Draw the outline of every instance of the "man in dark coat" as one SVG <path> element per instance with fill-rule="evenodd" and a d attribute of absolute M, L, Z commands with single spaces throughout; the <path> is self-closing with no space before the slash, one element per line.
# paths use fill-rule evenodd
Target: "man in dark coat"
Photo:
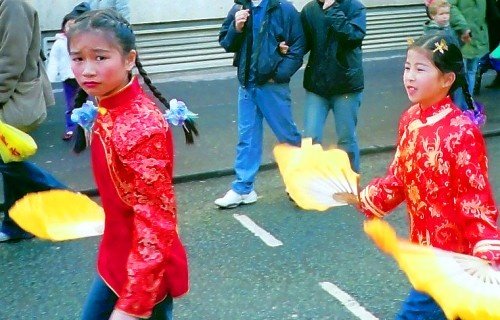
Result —
<path fill-rule="evenodd" d="M 219 43 L 226 51 L 235 53 L 234 65 L 237 69 L 239 83 L 238 102 L 238 135 L 239 139 L 236 151 L 235 169 L 236 177 L 229 191 L 222 197 L 214 201 L 219 208 L 233 208 L 239 205 L 253 203 L 258 199 L 254 187 L 254 181 L 261 162 L 263 135 L 263 119 L 265 118 L 279 142 L 300 145 L 302 138 L 292 118 L 289 82 L 291 77 L 302 66 L 305 42 L 299 13 L 289 1 L 281 0 L 235 0 L 235 4 L 222 25 L 219 35 Z M 280 49 L 280 43 L 287 45 L 286 49 Z"/>
<path fill-rule="evenodd" d="M 306 90 L 304 131 L 304 137 L 312 137 L 314 143 L 321 143 L 325 121 L 330 109 L 333 113 L 338 141 L 338 147 L 346 151 L 350 160 L 352 169 L 359 172 L 360 160 L 360 153 L 356 131 L 357 120 L 364 87 L 364 79 L 362 63 L 362 42 L 366 33 L 366 8 L 359 0 L 313 0 L 306 4 L 301 13 L 301 18 L 307 45 L 306 50 L 310 52 L 304 75 L 303 85 Z"/>

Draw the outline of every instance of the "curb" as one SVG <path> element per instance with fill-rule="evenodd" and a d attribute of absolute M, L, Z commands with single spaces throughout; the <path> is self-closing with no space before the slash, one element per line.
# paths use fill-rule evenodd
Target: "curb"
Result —
<path fill-rule="evenodd" d="M 191 174 L 187 174 L 174 177 L 173 182 L 177 184 L 209 179 L 222 177 L 232 175 L 235 173 L 233 168 L 229 168 L 227 169 L 223 169 L 210 171 Z M 383 146 L 377 145 L 373 145 L 361 149 L 360 152 L 361 155 L 368 155 L 382 153 L 392 151 L 396 149 L 396 145 L 387 145 Z M 271 162 L 260 165 L 259 171 L 265 171 L 274 169 L 278 168 L 276 162 Z M 483 133 L 483 137 L 486 138 L 500 136 L 500 128 L 495 130 L 491 130 Z M 91 197 L 95 197 L 99 196 L 97 189 L 93 188 L 94 189 L 81 190 L 79 192 Z"/>

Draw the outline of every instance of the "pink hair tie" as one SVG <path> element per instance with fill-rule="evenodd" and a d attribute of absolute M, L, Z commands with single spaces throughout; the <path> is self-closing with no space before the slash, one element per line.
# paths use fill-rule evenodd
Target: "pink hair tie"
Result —
<path fill-rule="evenodd" d="M 428 7 L 431 5 L 434 0 L 424 0 L 424 4 Z"/>

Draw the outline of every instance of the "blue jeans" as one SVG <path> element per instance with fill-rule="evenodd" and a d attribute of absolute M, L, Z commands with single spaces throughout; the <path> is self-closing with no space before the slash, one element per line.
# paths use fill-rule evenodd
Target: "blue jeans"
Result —
<path fill-rule="evenodd" d="M 325 123 L 329 110 L 332 110 L 334 118 L 336 131 L 338 138 L 337 144 L 339 148 L 347 152 L 353 170 L 359 173 L 360 163 L 360 152 L 356 132 L 356 128 L 358 117 L 358 112 L 361 104 L 362 94 L 361 92 L 338 95 L 334 95 L 329 98 L 325 98 L 306 90 L 305 107 L 304 136 L 313 138 L 313 143 L 322 143 L 323 131 Z"/>
<path fill-rule="evenodd" d="M 81 320 L 107 320 L 113 311 L 118 298 L 115 294 L 104 282 L 99 275 L 96 275 L 84 306 Z M 148 319 L 159 320 L 173 320 L 173 302 L 171 297 L 168 297 L 154 307 L 152 316 Z"/>
<path fill-rule="evenodd" d="M 412 289 L 409 294 L 407 298 L 403 303 L 401 309 L 395 319 L 398 320 L 446 320 L 446 317 L 444 313 L 437 303 L 428 295 L 424 293 Z"/>
<path fill-rule="evenodd" d="M 479 64 L 481 57 L 478 57 L 470 59 L 464 59 L 465 76 L 467 83 L 467 87 L 469 92 L 472 96 L 474 90 L 475 80 L 476 75 Z M 457 88 L 453 94 L 453 98 L 454 102 L 459 108 L 463 110 L 467 110 L 468 108 L 465 98 L 464 94 L 461 88 Z"/>
<path fill-rule="evenodd" d="M 235 170 L 236 178 L 232 185 L 232 189 L 239 194 L 247 194 L 253 190 L 255 177 L 259 168 L 261 163 L 263 136 L 263 121 L 264 117 L 280 143 L 288 143 L 294 145 L 299 146 L 301 142 L 301 136 L 293 120 L 291 108 L 290 88 L 288 84 L 268 83 L 260 86 L 248 87 L 240 87 L 238 94 L 238 134 L 239 138 L 236 150 Z"/>
<path fill-rule="evenodd" d="M 16 229 L 20 229 L 8 215 L 8 210 L 13 206 L 15 202 L 29 193 L 49 190 L 52 189 L 67 189 L 67 187 L 43 169 L 39 168 L 32 163 L 24 161 L 20 162 L 14 162 L 4 163 L 0 158 L 0 172 L 2 175 L 4 190 L 4 219 L 2 225 L 2 229 L 6 229 L 11 228 Z M 9 230 L 1 230 L 7 232 Z"/>

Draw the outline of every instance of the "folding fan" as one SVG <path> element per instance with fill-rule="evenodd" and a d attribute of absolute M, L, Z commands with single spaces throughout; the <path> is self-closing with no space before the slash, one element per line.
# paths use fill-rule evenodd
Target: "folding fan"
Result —
<path fill-rule="evenodd" d="M 16 202 L 9 212 L 10 217 L 22 228 L 40 238 L 49 240 L 58 241 L 101 235 L 104 229 L 104 213 L 102 208 L 85 195 L 65 190 L 51 190 L 35 193 L 31 193 Z"/>
<path fill-rule="evenodd" d="M 287 190 L 292 199 L 303 209 L 323 211 L 335 206 L 347 205 L 347 203 L 333 198 L 333 195 L 339 193 L 350 193 L 358 196 L 358 175 L 351 169 L 349 159 L 347 154 L 344 150 L 336 149 L 324 150 L 320 144 L 312 144 L 310 137 L 302 140 L 301 148 L 286 144 L 278 144 L 274 149 L 274 155 Z"/>
<path fill-rule="evenodd" d="M 415 244 L 405 240 L 398 239 L 394 230 L 388 223 L 379 219 L 365 221 L 364 230 L 381 250 L 390 255 L 395 259 L 415 289 L 429 294 L 438 303 L 445 313 L 448 319 L 475 320 L 500 320 L 500 271 L 491 266 L 487 261 L 468 255 L 460 254 L 431 247 Z"/>
<path fill-rule="evenodd" d="M 35 142 L 32 137 L 28 134 L 12 126 L 0 121 L 0 155 L 4 163 L 15 161 L 20 161 L 24 160 L 34 154 L 37 150 L 37 146 Z"/>

